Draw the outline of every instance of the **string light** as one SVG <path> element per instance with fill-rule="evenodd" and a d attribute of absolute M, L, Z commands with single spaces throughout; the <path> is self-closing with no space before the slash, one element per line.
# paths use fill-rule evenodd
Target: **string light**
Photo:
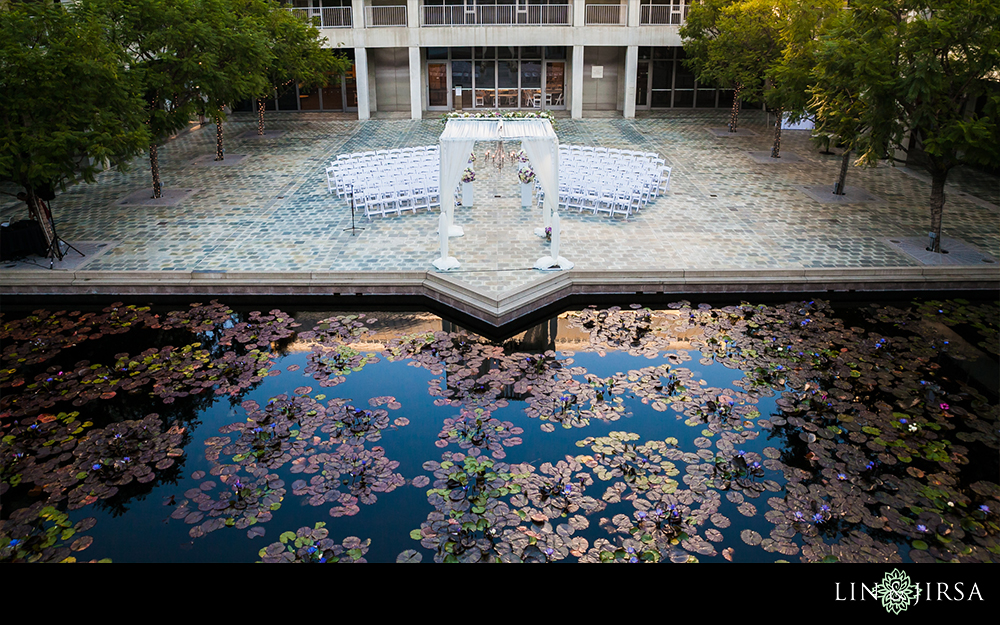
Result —
<path fill-rule="evenodd" d="M 224 160 L 223 135 L 222 112 L 223 108 L 220 106 L 215 117 L 217 128 L 217 152 L 215 160 L 220 161 Z"/>

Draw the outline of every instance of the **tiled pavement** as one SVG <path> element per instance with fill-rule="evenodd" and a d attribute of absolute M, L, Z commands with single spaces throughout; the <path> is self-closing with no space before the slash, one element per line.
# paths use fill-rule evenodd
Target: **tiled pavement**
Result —
<path fill-rule="evenodd" d="M 114 242 L 105 253 L 85 258 L 77 269 L 104 271 L 350 272 L 433 271 L 431 263 L 437 257 L 436 212 L 359 221 L 364 230 L 352 236 L 349 206 L 327 192 L 323 167 L 340 153 L 434 144 L 444 127 L 439 117 L 423 120 L 383 119 L 360 122 L 339 114 L 268 115 L 267 128 L 286 131 L 277 138 L 241 138 L 256 125 L 252 118 L 236 114 L 226 125 L 227 153 L 246 157 L 232 166 L 203 166 L 196 160 L 215 151 L 215 128 L 211 125 L 177 137 L 159 150 L 164 188 L 200 190 L 176 206 L 119 206 L 118 201 L 136 190 L 151 187 L 147 160 L 137 159 L 129 173 L 105 172 L 94 184 L 73 186 L 51 203 L 64 240 Z M 923 263 L 892 241 L 919 241 L 929 228 L 929 183 L 923 174 L 894 167 L 849 170 L 847 184 L 878 198 L 869 203 L 831 204 L 814 201 L 796 187 L 834 184 L 841 156 L 820 154 L 805 131 L 784 131 L 781 152 L 798 156 L 796 162 L 758 163 L 749 154 L 769 149 L 771 137 L 761 111 L 741 112 L 741 124 L 757 136 L 715 137 L 708 129 L 725 126 L 727 111 L 672 111 L 634 119 L 558 119 L 559 142 L 656 151 L 673 167 L 669 192 L 628 221 L 564 211 L 561 255 L 576 263 L 575 271 L 772 270 L 776 269 L 920 267 Z M 465 229 L 465 237 L 451 239 L 450 252 L 463 266 L 445 279 L 495 298 L 549 277 L 530 267 L 549 252 L 546 242 L 532 233 L 542 222 L 538 209 L 521 209 L 515 168 L 493 171 L 478 160 L 474 208 L 457 208 L 455 221 Z M 1000 246 L 1000 180 L 971 171 L 957 171 L 947 190 L 943 241 L 959 240 L 975 268 L 999 270 Z M 0 267 L 0 286 L 24 265 Z M 17 203 L 0 206 L 0 215 L 21 217 Z M 494 145 L 483 141 L 476 145 L 477 156 Z"/>

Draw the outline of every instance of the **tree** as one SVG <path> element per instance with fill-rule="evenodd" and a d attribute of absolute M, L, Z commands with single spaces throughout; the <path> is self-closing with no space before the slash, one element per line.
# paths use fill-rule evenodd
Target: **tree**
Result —
<path fill-rule="evenodd" d="M 233 0 L 231 12 L 226 15 L 226 23 L 220 26 L 220 46 L 217 61 L 226 71 L 213 74 L 202 79 L 200 87 L 205 99 L 205 112 L 213 117 L 216 124 L 217 147 L 215 161 L 224 160 L 223 123 L 225 119 L 225 107 L 244 99 L 267 88 L 267 66 L 272 62 L 270 41 L 265 17 L 253 10 L 258 0 Z"/>
<path fill-rule="evenodd" d="M 784 6 L 785 14 L 780 33 L 783 44 L 782 56 L 772 71 L 772 87 L 768 94 L 768 101 L 778 107 L 782 108 L 793 122 L 811 115 L 817 122 L 817 131 L 827 136 L 836 135 L 842 145 L 846 146 L 839 178 L 833 193 L 843 194 L 847 168 L 852 147 L 859 131 L 855 121 L 830 115 L 826 107 L 818 107 L 812 96 L 812 89 L 817 80 L 816 58 L 821 35 L 831 24 L 834 19 L 844 15 L 842 0 L 816 0 L 808 3 L 786 2 Z M 845 89 L 839 94 L 849 99 L 858 91 L 857 86 L 845 84 L 840 85 Z"/>
<path fill-rule="evenodd" d="M 280 93 L 299 84 L 307 88 L 317 88 L 327 85 L 330 80 L 348 72 L 353 63 L 343 54 L 322 46 L 321 33 L 315 25 L 296 14 L 283 8 L 274 0 L 248 0 L 244 10 L 260 17 L 265 23 L 270 48 L 265 70 L 266 81 L 263 88 L 250 95 L 257 101 L 258 113 L 258 134 L 264 134 L 264 122 L 265 99 L 273 97 L 276 89 Z"/>
<path fill-rule="evenodd" d="M 158 146 L 166 137 L 184 127 L 198 110 L 205 106 L 207 95 L 213 95 L 213 105 L 226 97 L 221 86 L 230 83 L 236 87 L 244 85 L 243 63 L 230 55 L 227 46 L 245 43 L 240 38 L 253 32 L 239 33 L 230 0 L 80 0 L 84 5 L 88 5 L 108 16 L 113 23 L 112 36 L 130 53 L 132 69 L 142 77 L 147 123 L 151 137 L 149 149 L 154 198 L 162 197 L 162 186 L 159 175 Z"/>
<path fill-rule="evenodd" d="M 771 69 L 782 54 L 782 44 L 779 34 L 782 7 L 777 0 L 704 0 L 700 3 L 692 4 L 684 25 L 680 30 L 687 56 L 686 63 L 695 73 L 699 81 L 734 88 L 734 101 L 729 126 L 730 132 L 736 132 L 740 100 L 760 101 L 764 99 L 766 83 Z"/>
<path fill-rule="evenodd" d="M 81 6 L 64 7 L 46 2 L 10 2 L 0 10 L 0 179 L 10 179 L 23 188 L 30 215 L 40 223 L 50 246 L 56 242 L 52 219 L 39 192 L 82 180 L 90 183 L 105 163 L 123 171 L 131 159 L 142 152 L 149 139 L 134 74 L 127 70 L 125 52 L 105 35 L 110 25 L 98 15 Z"/>
<path fill-rule="evenodd" d="M 860 153 L 857 164 L 870 167 L 902 146 L 908 132 L 926 155 L 925 167 L 931 177 L 929 251 L 940 252 L 945 183 L 950 170 L 961 163 L 997 166 L 1000 161 L 1000 134 L 996 115 L 1000 114 L 1000 91 L 996 82 L 1000 64 L 1000 4 L 991 0 L 855 0 L 822 38 L 817 56 L 817 83 L 813 90 L 815 105 L 824 119 L 832 119 L 842 127 L 854 122 L 861 131 L 854 142 Z"/>

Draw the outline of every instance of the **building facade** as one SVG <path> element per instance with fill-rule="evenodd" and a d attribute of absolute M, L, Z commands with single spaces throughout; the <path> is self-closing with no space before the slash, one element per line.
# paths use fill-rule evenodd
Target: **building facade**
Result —
<path fill-rule="evenodd" d="M 567 110 L 577 119 L 587 111 L 617 111 L 627 118 L 635 116 L 636 110 L 730 107 L 733 91 L 700 84 L 684 65 L 679 29 L 691 0 L 623 0 L 617 5 L 605 0 L 319 0 L 293 0 L 286 3 L 289 10 L 314 22 L 321 30 L 328 47 L 342 49 L 355 63 L 351 74 L 318 91 L 294 88 L 276 96 L 266 107 L 279 110 L 357 111 L 358 119 L 368 119 L 375 112 L 405 112 L 416 120 L 429 113 L 457 110 Z"/>

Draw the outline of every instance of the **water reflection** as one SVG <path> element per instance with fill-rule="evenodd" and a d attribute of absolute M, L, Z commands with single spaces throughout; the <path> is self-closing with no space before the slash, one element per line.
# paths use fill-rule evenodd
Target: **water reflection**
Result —
<path fill-rule="evenodd" d="M 996 558 L 1000 496 L 997 462 L 997 304 L 954 301 L 840 309 L 824 301 L 718 307 L 677 302 L 660 309 L 609 307 L 563 313 L 503 341 L 491 342 L 429 313 L 240 312 L 215 301 L 169 312 L 117 303 L 100 311 L 38 311 L 21 319 L 3 319 L 0 546 L 3 560 L 64 560 L 85 557 L 166 560 L 184 556 L 156 548 L 135 554 L 134 535 L 163 534 L 162 544 L 184 543 L 194 557 L 225 544 L 225 559 L 277 561 L 695 561 L 699 560 L 988 561 Z M 132 525 L 158 514 L 167 526 Z"/>

